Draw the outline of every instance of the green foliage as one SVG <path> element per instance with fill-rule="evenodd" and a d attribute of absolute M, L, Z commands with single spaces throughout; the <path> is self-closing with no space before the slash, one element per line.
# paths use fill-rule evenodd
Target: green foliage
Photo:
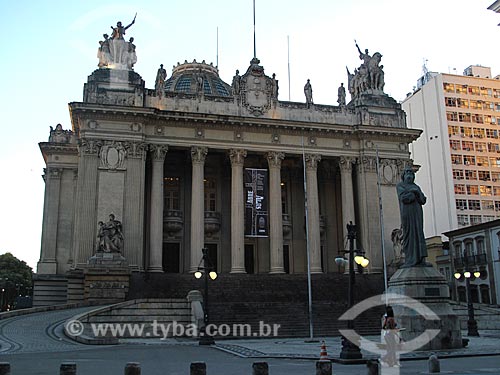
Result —
<path fill-rule="evenodd" d="M 33 270 L 25 262 L 18 259 L 10 253 L 6 253 L 1 255 L 0 256 L 0 288 L 4 288 L 16 291 L 19 293 L 26 293 L 32 286 L 32 276 Z"/>

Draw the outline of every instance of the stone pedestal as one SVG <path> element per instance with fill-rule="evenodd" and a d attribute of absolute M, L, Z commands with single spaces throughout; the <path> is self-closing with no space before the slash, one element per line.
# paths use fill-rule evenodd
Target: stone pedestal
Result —
<path fill-rule="evenodd" d="M 99 302 L 104 304 L 121 302 L 125 300 L 127 296 L 129 288 L 130 271 L 126 259 L 118 253 L 98 253 L 89 259 L 87 266 L 84 269 L 84 297 L 85 301 L 94 302 Z"/>
<path fill-rule="evenodd" d="M 396 321 L 399 328 L 404 328 L 401 334 L 404 341 L 409 341 L 419 336 L 429 329 L 440 330 L 439 334 L 418 350 L 436 350 L 458 348 L 462 348 L 462 342 L 459 319 L 453 312 L 449 300 L 450 295 L 447 281 L 434 267 L 413 267 L 400 269 L 390 278 L 388 292 L 405 296 L 424 304 L 438 316 L 440 320 L 428 320 L 412 307 L 416 303 L 405 301 L 406 306 L 397 305 L 402 301 L 392 298 L 389 302 L 394 309 Z"/>

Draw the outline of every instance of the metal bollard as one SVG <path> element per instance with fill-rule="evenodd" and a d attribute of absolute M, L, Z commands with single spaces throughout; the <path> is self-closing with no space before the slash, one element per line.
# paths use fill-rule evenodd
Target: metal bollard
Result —
<path fill-rule="evenodd" d="M 428 364 L 429 373 L 440 373 L 440 363 L 438 358 L 437 355 L 434 354 L 429 357 Z"/>
<path fill-rule="evenodd" d="M 317 361 L 316 364 L 316 375 L 332 375 L 332 362 L 330 361 Z"/>
<path fill-rule="evenodd" d="M 128 362 L 125 367 L 124 375 L 141 375 L 141 370 L 140 363 L 134 362 Z"/>
<path fill-rule="evenodd" d="M 206 375 L 206 366 L 205 362 L 194 362 L 190 364 L 190 375 Z"/>
<path fill-rule="evenodd" d="M 376 360 L 367 360 L 367 364 L 366 362 L 367 368 L 367 374 L 370 375 L 378 375 L 379 373 L 379 362 Z"/>
<path fill-rule="evenodd" d="M 0 375 L 10 375 L 11 371 L 10 367 L 10 363 L 6 362 L 0 362 Z"/>
<path fill-rule="evenodd" d="M 253 371 L 253 375 L 269 375 L 269 370 L 268 363 L 266 362 L 254 362 L 252 366 Z"/>
<path fill-rule="evenodd" d="M 77 373 L 77 368 L 76 363 L 70 362 L 62 362 L 60 366 L 60 375 L 76 375 Z"/>

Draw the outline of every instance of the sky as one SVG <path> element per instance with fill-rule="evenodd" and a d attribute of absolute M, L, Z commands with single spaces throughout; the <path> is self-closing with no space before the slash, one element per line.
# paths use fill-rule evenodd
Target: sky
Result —
<path fill-rule="evenodd" d="M 2 131 L 0 153 L 0 254 L 10 252 L 34 268 L 39 258 L 43 208 L 44 185 L 42 177 L 44 162 L 37 143 L 48 141 L 49 127 L 61 123 L 64 129 L 71 129 L 67 103 L 82 101 L 84 83 L 96 67 L 98 42 L 119 20 L 127 26 L 137 12 L 136 23 L 128 29 L 126 37 L 134 37 L 138 61 L 133 69 L 144 78 L 147 88 L 153 88 L 158 66 L 163 63 L 170 78 L 171 67 L 179 62 L 195 60 L 218 64 L 221 79 L 230 84 L 236 69 L 245 72 L 253 55 L 253 0 L 195 0 L 87 1 L 0 0 L 0 34 L 2 38 L 0 109 Z M 275 72 L 280 86 L 279 99 L 305 102 L 303 86 L 310 78 L 314 103 L 336 105 L 338 85 L 347 84 L 346 65 L 351 72 L 361 64 L 355 45 L 355 39 L 362 50 L 381 53 L 385 76 L 385 92 L 400 102 L 412 90 L 421 74 L 424 61 L 428 70 L 443 73 L 461 74 L 467 66 L 477 64 L 491 67 L 493 76 L 500 74 L 500 16 L 487 8 L 494 0 L 359 0 L 351 1 L 329 0 L 256 0 L 256 54 L 269 77 Z M 290 67 L 290 86 L 288 80 L 288 67 Z"/>

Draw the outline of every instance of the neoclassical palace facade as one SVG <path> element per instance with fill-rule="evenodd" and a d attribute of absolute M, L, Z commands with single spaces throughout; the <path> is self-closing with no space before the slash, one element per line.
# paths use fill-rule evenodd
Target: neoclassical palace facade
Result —
<path fill-rule="evenodd" d="M 231 86 L 222 81 L 215 66 L 197 61 L 175 65 L 168 80 L 160 67 L 155 89 L 148 89 L 139 74 L 126 67 L 102 66 L 90 75 L 84 89 L 83 101 L 69 103 L 72 130 L 64 130 L 61 125 L 51 130 L 49 140 L 39 144 L 45 161 L 45 196 L 41 252 L 35 285 L 35 300 L 55 301 L 56 290 L 67 290 L 69 273 L 85 267 L 98 248 L 99 222 L 106 222 L 110 213 L 121 223 L 123 242 L 121 253 L 132 272 L 190 273 L 199 267 L 203 247 L 207 247 L 218 273 L 305 273 L 309 247 L 311 273 L 338 272 L 334 259 L 346 249 L 346 225 L 351 221 L 358 226 L 358 244 L 370 261 L 368 272 L 382 272 L 382 238 L 391 252 L 391 231 L 399 226 L 399 210 L 395 186 L 405 165 L 410 162 L 408 144 L 418 138 L 420 131 L 408 128 L 400 105 L 378 88 L 356 92 L 349 103 L 336 106 L 278 100 L 277 80 L 266 75 L 259 60 L 254 57 L 244 75 L 236 75 Z M 64 292 L 59 292 L 59 303 L 64 301 Z M 379 191 L 384 223 L 382 228 Z M 254 190 L 260 181 L 262 190 Z"/>

